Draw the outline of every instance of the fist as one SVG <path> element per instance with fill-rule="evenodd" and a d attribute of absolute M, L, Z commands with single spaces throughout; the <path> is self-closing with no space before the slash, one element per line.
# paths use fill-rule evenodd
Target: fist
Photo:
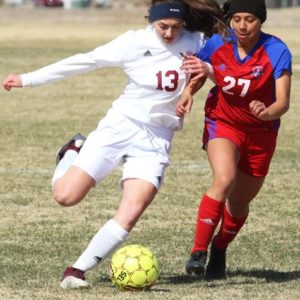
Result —
<path fill-rule="evenodd" d="M 4 88 L 5 89 L 9 91 L 10 91 L 12 87 L 22 87 L 22 83 L 20 75 L 10 74 L 3 80 L 2 84 Z"/>

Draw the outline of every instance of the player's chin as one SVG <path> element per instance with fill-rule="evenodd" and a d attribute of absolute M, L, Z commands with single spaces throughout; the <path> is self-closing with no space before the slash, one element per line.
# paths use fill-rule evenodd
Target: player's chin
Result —
<path fill-rule="evenodd" d="M 166 38 L 163 37 L 162 39 L 164 43 L 170 45 L 175 43 L 178 39 L 178 37 L 167 38 L 165 37 Z"/>
<path fill-rule="evenodd" d="M 251 39 L 251 36 L 249 34 L 237 33 L 237 37 L 239 41 L 243 44 L 247 44 Z"/>
<path fill-rule="evenodd" d="M 164 43 L 170 45 L 174 43 L 174 39 L 163 39 Z"/>

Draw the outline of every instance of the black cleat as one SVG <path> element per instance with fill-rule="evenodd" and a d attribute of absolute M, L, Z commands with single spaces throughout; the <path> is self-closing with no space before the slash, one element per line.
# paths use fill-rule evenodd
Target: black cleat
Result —
<path fill-rule="evenodd" d="M 220 249 L 216 248 L 216 247 L 212 241 L 210 252 L 210 255 L 208 264 L 206 270 L 206 278 L 211 280 L 218 279 L 226 279 L 226 249 Z"/>
<path fill-rule="evenodd" d="M 207 252 L 205 251 L 196 251 L 190 255 L 190 257 L 187 263 L 186 264 L 185 269 L 187 274 L 191 274 L 193 273 L 197 275 L 201 275 L 204 274 L 205 270 L 205 266 L 207 258 Z"/>
<path fill-rule="evenodd" d="M 56 160 L 56 164 L 58 164 L 60 160 L 64 157 L 65 153 L 69 150 L 73 150 L 79 152 L 84 143 L 86 139 L 84 136 L 79 133 L 80 134 L 75 135 L 64 145 L 57 151 Z"/>

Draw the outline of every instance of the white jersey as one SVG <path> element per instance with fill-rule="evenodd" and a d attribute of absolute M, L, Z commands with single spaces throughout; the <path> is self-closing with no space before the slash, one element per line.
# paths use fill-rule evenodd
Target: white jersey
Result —
<path fill-rule="evenodd" d="M 191 33 L 184 30 L 180 38 L 171 45 L 164 44 L 157 35 L 152 25 L 150 25 L 145 29 L 134 31 L 129 31 L 121 35 L 109 43 L 99 47 L 88 53 L 75 55 L 45 67 L 33 72 L 21 75 L 23 86 L 37 86 L 80 74 L 103 67 L 121 67 L 128 76 L 128 81 L 124 91 L 120 97 L 113 102 L 112 107 L 116 110 L 127 117 L 149 125 L 167 128 L 173 130 L 182 128 L 182 120 L 176 116 L 176 104 L 180 97 L 187 82 L 187 77 L 181 68 L 182 62 L 182 58 L 179 52 L 186 52 L 197 53 L 204 45 L 205 41 L 203 33 Z"/>

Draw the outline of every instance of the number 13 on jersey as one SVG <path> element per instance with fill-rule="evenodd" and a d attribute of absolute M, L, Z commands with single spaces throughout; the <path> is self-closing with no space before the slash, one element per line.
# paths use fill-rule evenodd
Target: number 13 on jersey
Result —
<path fill-rule="evenodd" d="M 170 70 L 165 72 L 161 71 L 157 72 L 156 74 L 157 80 L 157 84 L 156 89 L 159 90 L 164 90 L 168 92 L 172 92 L 176 90 L 178 86 L 179 75 L 177 71 L 175 70 Z"/>

